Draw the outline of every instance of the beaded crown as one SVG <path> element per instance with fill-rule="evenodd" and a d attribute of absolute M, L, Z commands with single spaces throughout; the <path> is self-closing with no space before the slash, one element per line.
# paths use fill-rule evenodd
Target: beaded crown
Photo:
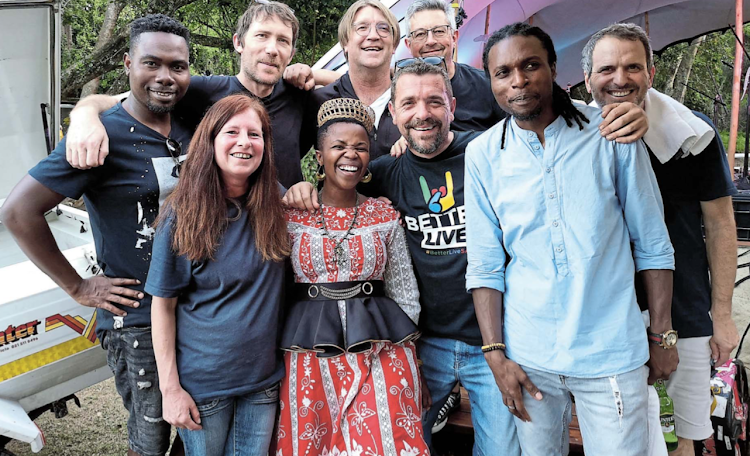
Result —
<path fill-rule="evenodd" d="M 326 123 L 333 120 L 344 119 L 352 120 L 360 124 L 364 127 L 368 134 L 372 135 L 374 127 L 374 111 L 369 107 L 363 104 L 360 100 L 348 98 L 337 98 L 326 101 L 322 104 L 319 110 L 317 120 L 319 129 Z"/>

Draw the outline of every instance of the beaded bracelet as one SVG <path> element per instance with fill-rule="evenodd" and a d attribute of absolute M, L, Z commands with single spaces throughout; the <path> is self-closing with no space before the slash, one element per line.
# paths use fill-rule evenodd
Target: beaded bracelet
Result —
<path fill-rule="evenodd" d="M 503 352 L 506 348 L 506 345 L 503 343 L 491 343 L 493 344 L 483 345 L 481 348 L 482 352 L 485 353 L 496 350 L 503 350 Z"/>

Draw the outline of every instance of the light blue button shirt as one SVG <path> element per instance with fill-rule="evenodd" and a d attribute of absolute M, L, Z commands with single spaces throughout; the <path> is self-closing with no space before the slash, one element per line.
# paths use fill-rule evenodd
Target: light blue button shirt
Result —
<path fill-rule="evenodd" d="M 544 130 L 544 147 L 535 133 L 520 128 L 512 118 L 508 120 L 505 148 L 500 149 L 503 121 L 469 143 L 466 150 L 465 198 L 468 264 L 466 282 L 468 290 L 484 287 L 504 292 L 504 339 L 507 356 L 521 365 L 556 374 L 587 378 L 607 376 L 627 372 L 643 365 L 649 359 L 648 344 L 634 289 L 634 272 L 649 269 L 674 269 L 674 253 L 664 221 L 661 197 L 646 149 L 640 141 L 627 145 L 607 141 L 598 132 L 602 112 L 597 108 L 579 106 L 590 122 L 581 132 L 575 123 L 570 128 L 560 116 Z"/>

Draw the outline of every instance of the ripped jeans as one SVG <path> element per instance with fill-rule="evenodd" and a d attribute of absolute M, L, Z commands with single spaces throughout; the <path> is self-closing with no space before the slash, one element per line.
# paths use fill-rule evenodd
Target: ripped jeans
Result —
<path fill-rule="evenodd" d="M 162 398 L 158 383 L 158 375 L 151 335 L 151 328 L 131 327 L 108 331 L 102 341 L 103 348 L 107 349 L 107 362 L 114 375 L 116 388 L 129 414 L 127 425 L 130 449 L 143 456 L 162 456 L 169 450 L 171 425 L 162 419 Z"/>
<path fill-rule="evenodd" d="M 575 397 L 577 415 L 583 439 L 585 454 L 593 456 L 641 456 L 647 454 L 648 430 L 648 407 L 647 370 L 645 366 L 612 377 L 594 378 L 566 377 L 521 366 L 535 385 L 539 388 L 543 396 L 541 401 L 534 400 L 524 389 L 524 404 L 532 421 L 527 423 L 515 418 L 519 442 L 524 456 L 552 456 L 569 455 L 568 425 L 572 417 L 571 394 Z"/>

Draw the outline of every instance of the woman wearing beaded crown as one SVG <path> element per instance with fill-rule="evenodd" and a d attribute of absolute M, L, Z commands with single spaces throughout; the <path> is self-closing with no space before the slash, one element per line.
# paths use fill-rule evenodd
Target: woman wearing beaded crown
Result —
<path fill-rule="evenodd" d="M 280 389 L 280 411 L 275 452 L 276 456 L 345 454 L 352 455 L 427 455 L 429 451 L 424 441 L 421 420 L 420 380 L 414 341 L 418 336 L 416 325 L 420 310 L 417 287 L 398 213 L 389 204 L 358 195 L 356 185 L 372 177 L 368 170 L 370 137 L 373 131 L 373 116 L 369 107 L 354 99 L 333 99 L 323 104 L 319 112 L 316 156 L 319 164 L 317 179 L 322 182 L 321 208 L 314 212 L 292 209 L 285 211 L 292 248 L 291 258 L 296 283 L 287 296 L 288 305 L 282 337 L 286 374 Z"/>

